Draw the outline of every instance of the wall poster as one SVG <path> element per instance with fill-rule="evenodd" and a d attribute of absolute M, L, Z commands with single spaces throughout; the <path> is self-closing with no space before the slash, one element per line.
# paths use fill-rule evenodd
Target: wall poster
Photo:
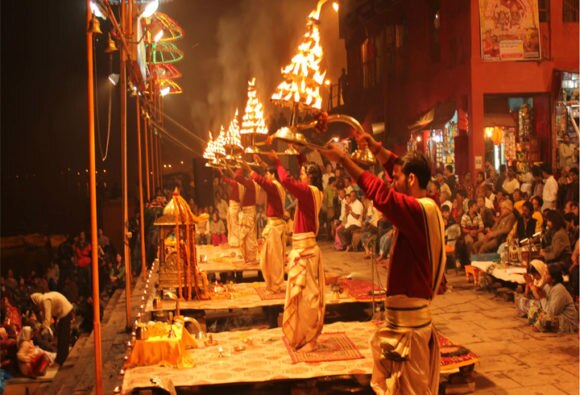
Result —
<path fill-rule="evenodd" d="M 480 17 L 481 51 L 483 60 L 487 62 L 504 61 L 540 61 L 540 35 L 538 7 L 538 0 L 479 0 Z"/>

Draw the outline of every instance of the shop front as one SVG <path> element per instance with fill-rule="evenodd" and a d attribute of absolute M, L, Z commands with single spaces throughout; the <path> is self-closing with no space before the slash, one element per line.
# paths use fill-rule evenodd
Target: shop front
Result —
<path fill-rule="evenodd" d="M 559 71 L 555 71 L 554 81 L 556 87 L 553 116 L 553 126 L 555 142 L 555 148 L 556 168 L 559 170 L 565 167 L 578 167 L 578 148 L 580 135 L 578 125 L 580 113 L 579 88 L 579 74 Z"/>
<path fill-rule="evenodd" d="M 502 164 L 514 169 L 520 182 L 529 181 L 530 173 L 533 166 L 550 161 L 551 156 L 549 102 L 549 96 L 545 94 L 516 94 L 512 95 L 486 95 L 484 99 L 484 112 L 483 133 L 485 148 L 485 161 L 490 163 L 497 171 Z"/>
<path fill-rule="evenodd" d="M 448 165 L 455 165 L 455 139 L 458 134 L 457 121 L 457 112 L 455 108 L 455 103 L 451 101 L 446 101 L 438 104 L 409 126 L 410 134 L 407 146 L 408 151 L 418 150 L 425 153 L 435 168 L 442 168 Z"/>

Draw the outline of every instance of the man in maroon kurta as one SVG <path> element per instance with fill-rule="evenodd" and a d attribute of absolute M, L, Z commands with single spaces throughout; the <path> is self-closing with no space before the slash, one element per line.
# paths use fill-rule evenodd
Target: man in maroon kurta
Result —
<path fill-rule="evenodd" d="M 288 258 L 288 280 L 282 326 L 282 330 L 290 347 L 307 352 L 317 348 L 317 339 L 322 331 L 325 307 L 324 300 L 324 288 L 325 284 L 324 271 L 319 247 L 316 241 L 316 236 L 319 229 L 318 217 L 322 201 L 322 180 L 320 168 L 315 163 L 307 163 L 301 166 L 300 181 L 293 179 L 288 173 L 275 154 L 271 154 L 274 160 L 280 182 L 286 189 L 296 197 L 298 201 L 295 212 L 292 250 Z"/>
<path fill-rule="evenodd" d="M 276 180 L 277 174 L 275 166 L 267 169 L 263 177 L 245 165 L 246 169 L 250 174 L 251 178 L 255 182 L 265 191 L 267 199 L 266 204 L 266 208 L 267 224 L 262 233 L 264 242 L 261 247 L 260 260 L 260 266 L 266 285 L 266 290 L 273 293 L 283 292 L 284 288 L 284 264 L 286 240 L 286 222 L 283 218 L 284 213 L 285 191 L 281 184 Z M 261 162 L 261 159 L 255 154 L 255 161 Z"/>
<path fill-rule="evenodd" d="M 238 169 L 235 174 L 235 180 L 244 187 L 244 192 L 241 201 L 242 210 L 241 212 L 239 233 L 240 243 L 240 247 L 243 258 L 246 263 L 255 263 L 257 254 L 256 212 L 256 184 L 248 178 L 244 177 L 242 169 Z"/>
<path fill-rule="evenodd" d="M 437 394 L 439 378 L 439 357 L 438 338 L 432 325 L 429 305 L 435 294 L 442 277 L 445 264 L 443 220 L 436 203 L 427 196 L 426 186 L 431 176 L 429 161 L 421 153 L 409 153 L 402 160 L 401 172 L 394 177 L 394 188 L 390 186 L 371 173 L 360 168 L 345 153 L 334 147 L 320 151 L 330 160 L 340 162 L 357 181 L 362 190 L 374 202 L 374 206 L 397 228 L 393 237 L 391 259 L 388 276 L 385 327 L 378 330 L 372 341 L 375 363 L 371 385 L 376 392 L 382 394 Z M 397 156 L 385 149 L 369 135 L 362 135 L 361 139 L 367 140 L 370 149 L 391 175 Z"/>
<path fill-rule="evenodd" d="M 239 247 L 239 216 L 241 208 L 240 203 L 240 189 L 242 189 L 238 183 L 233 179 L 226 176 L 220 171 L 223 181 L 227 183 L 229 187 L 229 200 L 227 220 L 228 242 L 229 246 L 235 248 Z"/>

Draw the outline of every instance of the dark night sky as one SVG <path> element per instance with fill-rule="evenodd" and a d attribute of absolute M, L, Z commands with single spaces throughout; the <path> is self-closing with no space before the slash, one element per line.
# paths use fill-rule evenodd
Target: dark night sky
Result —
<path fill-rule="evenodd" d="M 85 182 L 88 163 L 85 24 L 85 2 L 81 0 L 1 0 L 1 120 L 2 234 L 25 232 L 78 232 L 73 227 L 83 226 L 88 217 Z M 277 109 L 269 104 L 267 100 L 280 80 L 280 68 L 289 62 L 305 30 L 307 15 L 317 5 L 315 0 L 171 0 L 162 2 L 158 9 L 175 19 L 185 30 L 184 39 L 175 43 L 185 54 L 184 60 L 174 65 L 184 74 L 178 81 L 185 94 L 165 97 L 163 110 L 205 140 L 209 128 L 214 130 L 230 121 L 236 106 L 242 111 L 245 105 L 247 80 L 253 76 L 257 77 L 259 95 L 266 107 L 267 114 L 276 115 Z M 328 5 L 322 12 L 321 36 L 329 78 L 336 81 L 344 64 L 344 44 L 338 38 L 338 18 Z M 106 137 L 108 96 L 112 89 L 106 78 L 109 70 L 108 57 L 103 51 L 106 39 L 104 35 L 96 44 L 99 127 L 103 146 Z M 97 170 L 107 169 L 106 181 L 113 184 L 121 180 L 118 93 L 117 87 L 113 92 L 110 154 L 106 161 L 97 161 Z M 129 108 L 129 141 L 130 185 L 136 185 L 136 146 L 132 99 Z M 165 141 L 162 146 L 164 162 L 191 162 L 192 153 Z M 201 149 L 194 139 L 167 121 L 167 129 L 186 144 L 197 150 Z M 108 21 L 101 21 L 101 27 L 105 32 L 111 27 Z M 62 221 L 71 217 L 77 220 Z"/>

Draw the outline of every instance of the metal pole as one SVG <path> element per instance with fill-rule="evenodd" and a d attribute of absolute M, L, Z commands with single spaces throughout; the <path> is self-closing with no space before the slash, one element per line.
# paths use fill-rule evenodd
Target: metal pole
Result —
<path fill-rule="evenodd" d="M 161 148 L 160 135 L 158 132 L 156 140 L 156 148 L 158 175 L 158 187 L 163 190 L 163 178 L 162 163 Z M 162 126 L 163 126 L 161 114 L 161 106 L 162 102 L 159 88 L 159 84 L 157 82 L 156 87 L 157 109 L 157 122 Z"/>
<path fill-rule="evenodd" d="M 132 328 L 131 311 L 131 280 L 132 276 L 131 269 L 131 260 L 128 236 L 128 202 L 127 157 L 127 96 L 126 91 L 127 87 L 126 76 L 126 68 L 125 49 L 121 46 L 120 53 L 120 65 L 121 119 L 122 174 L 122 195 L 123 217 L 123 246 L 125 265 L 126 289 L 126 328 Z M 126 6 L 124 0 L 121 3 L 121 27 L 124 33 L 127 27 L 127 23 Z"/>
<path fill-rule="evenodd" d="M 89 151 L 89 175 L 90 209 L 91 243 L 92 277 L 93 314 L 95 377 L 95 393 L 98 395 L 103 395 L 102 374 L 101 328 L 100 325 L 100 298 L 99 283 L 98 250 L 97 215 L 96 192 L 96 168 L 94 110 L 94 86 L 93 63 L 93 35 L 88 28 L 92 17 L 90 5 L 90 0 L 86 0 L 87 14 L 87 87 L 88 109 Z"/>
<path fill-rule="evenodd" d="M 151 169 L 153 174 L 151 175 L 152 183 L 152 192 L 153 196 L 156 196 L 157 182 L 157 171 L 155 149 L 156 134 L 156 130 L 155 126 L 151 125 L 150 133 L 151 141 L 150 139 L 151 159 Z M 151 73 L 149 84 L 150 100 L 149 100 L 151 107 L 150 106 L 151 111 L 150 116 L 152 120 L 156 120 L 156 105 L 154 97 L 155 93 L 155 75 Z"/>
<path fill-rule="evenodd" d="M 141 258 L 142 274 L 144 281 L 146 278 L 146 260 L 145 237 L 144 210 L 143 181 L 142 149 L 141 142 L 141 130 L 140 123 L 141 125 L 140 108 L 140 100 L 138 96 L 136 102 L 137 124 L 138 155 L 138 172 L 139 194 L 140 226 L 141 246 Z"/>
<path fill-rule="evenodd" d="M 146 183 L 147 201 L 151 200 L 150 177 L 151 177 L 150 173 L 149 154 L 149 122 L 146 117 L 144 120 L 144 139 L 145 143 L 144 147 L 145 155 L 145 170 L 146 178 L 145 176 Z"/>

